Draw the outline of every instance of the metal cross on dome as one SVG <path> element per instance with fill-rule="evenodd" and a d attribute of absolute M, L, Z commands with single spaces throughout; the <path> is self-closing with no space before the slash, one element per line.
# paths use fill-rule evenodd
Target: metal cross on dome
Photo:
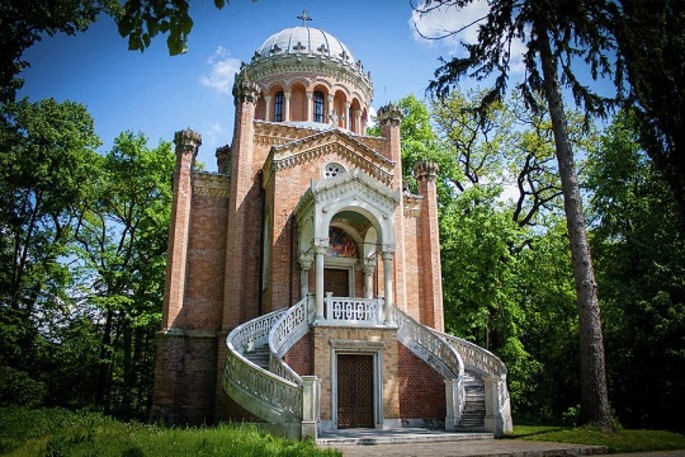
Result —
<path fill-rule="evenodd" d="M 307 22 L 312 20 L 313 18 L 310 16 L 308 14 L 306 10 L 303 10 L 302 14 L 297 16 L 297 19 L 299 19 L 303 21 L 303 25 L 304 27 L 308 27 L 307 24 Z"/>

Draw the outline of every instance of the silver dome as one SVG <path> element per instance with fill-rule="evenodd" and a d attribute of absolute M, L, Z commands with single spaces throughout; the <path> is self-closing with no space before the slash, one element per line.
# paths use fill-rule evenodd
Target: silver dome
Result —
<path fill-rule="evenodd" d="M 349 63 L 356 62 L 346 45 L 330 34 L 320 29 L 308 27 L 299 26 L 285 29 L 273 35 L 266 40 L 256 52 L 260 57 L 265 57 L 288 54 L 304 54 L 319 55 Z"/>

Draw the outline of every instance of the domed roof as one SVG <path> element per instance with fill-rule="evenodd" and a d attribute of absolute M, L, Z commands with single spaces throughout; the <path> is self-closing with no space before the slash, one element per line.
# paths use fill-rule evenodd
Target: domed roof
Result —
<path fill-rule="evenodd" d="M 304 54 L 319 55 L 349 63 L 356 62 L 347 46 L 334 36 L 320 29 L 303 26 L 299 26 L 285 29 L 269 37 L 255 53 L 262 57 L 266 57 L 274 55 L 293 54 Z"/>

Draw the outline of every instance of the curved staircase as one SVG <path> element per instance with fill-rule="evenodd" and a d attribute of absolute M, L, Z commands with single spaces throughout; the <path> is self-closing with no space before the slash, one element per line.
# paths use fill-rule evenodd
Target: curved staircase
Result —
<path fill-rule="evenodd" d="M 270 424 L 281 433 L 292 438 L 317 437 L 317 425 L 319 418 L 319 382 L 315 376 L 301 376 L 285 363 L 284 356 L 302 336 L 309 332 L 315 302 L 310 296 L 291 307 L 275 311 L 242 324 L 227 335 L 227 360 L 223 378 L 224 389 L 231 398 L 256 417 Z M 497 437 L 512 429 L 505 366 L 498 358 L 488 351 L 462 339 L 436 331 L 418 322 L 396 307 L 392 307 L 386 319 L 381 319 L 383 324 L 397 329 L 398 340 L 445 378 L 447 415 L 444 426 L 447 431 L 491 432 Z M 345 325 L 354 325 L 347 317 Z"/>

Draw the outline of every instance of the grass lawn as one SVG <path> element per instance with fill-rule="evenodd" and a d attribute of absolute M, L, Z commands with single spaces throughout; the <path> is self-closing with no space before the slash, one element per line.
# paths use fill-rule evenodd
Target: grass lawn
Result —
<path fill-rule="evenodd" d="M 612 434 L 606 434 L 594 429 L 586 427 L 579 427 L 573 428 L 548 426 L 516 425 L 512 434 L 508 438 L 566 443 L 607 446 L 614 453 L 685 449 L 685 435 L 677 433 L 657 430 L 622 429 Z"/>
<path fill-rule="evenodd" d="M 43 409 L 33 410 L 15 407 L 0 408 L 0 455 L 17 457 L 56 456 L 141 457 L 172 456 L 235 457 L 340 457 L 342 453 L 331 449 L 319 449 L 310 441 L 302 442 L 276 438 L 247 425 L 223 425 L 215 427 L 183 428 L 169 428 L 133 423 L 125 423 L 94 413 L 76 413 L 61 409 Z"/>

